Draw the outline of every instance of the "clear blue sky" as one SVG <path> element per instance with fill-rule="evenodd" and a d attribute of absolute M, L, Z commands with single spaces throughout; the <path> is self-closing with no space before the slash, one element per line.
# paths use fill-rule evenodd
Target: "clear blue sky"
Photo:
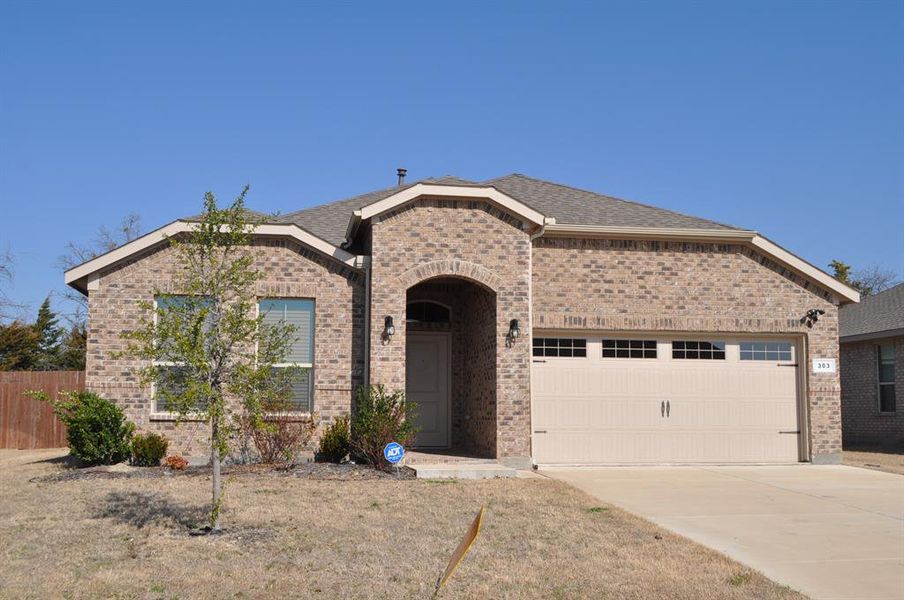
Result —
<path fill-rule="evenodd" d="M 66 241 L 90 239 L 100 225 L 114 226 L 126 213 L 139 212 L 146 231 L 198 210 L 205 189 L 229 200 L 246 181 L 252 185 L 250 207 L 285 212 L 394 184 L 395 167 L 406 166 L 412 179 L 448 173 L 475 180 L 519 172 L 755 229 L 819 266 L 838 256 L 856 267 L 875 262 L 904 273 L 904 3 L 897 1 L 849 2 L 784 2 L 508 3 L 496 2 L 311 4 L 298 2 L 30 2 L 5 0 L 0 9 L 0 250 L 8 246 L 18 259 L 12 296 L 36 307 L 48 292 L 63 286 L 54 264 Z"/>

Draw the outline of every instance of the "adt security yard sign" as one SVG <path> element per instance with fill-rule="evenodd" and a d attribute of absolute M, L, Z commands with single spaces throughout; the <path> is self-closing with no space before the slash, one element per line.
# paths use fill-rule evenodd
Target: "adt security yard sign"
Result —
<path fill-rule="evenodd" d="M 396 442 L 391 442 L 385 446 L 383 452 L 385 459 L 390 463 L 394 465 L 398 464 L 404 456 L 404 448 Z"/>

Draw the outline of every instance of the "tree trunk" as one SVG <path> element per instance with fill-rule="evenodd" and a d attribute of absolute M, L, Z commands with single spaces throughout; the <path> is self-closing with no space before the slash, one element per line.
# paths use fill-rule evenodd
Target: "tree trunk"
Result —
<path fill-rule="evenodd" d="M 217 532 L 221 530 L 220 522 L 221 502 L 221 464 L 218 440 L 218 425 L 215 420 L 212 425 L 211 434 L 211 454 L 212 476 L 212 507 L 210 523 L 212 532 Z"/>

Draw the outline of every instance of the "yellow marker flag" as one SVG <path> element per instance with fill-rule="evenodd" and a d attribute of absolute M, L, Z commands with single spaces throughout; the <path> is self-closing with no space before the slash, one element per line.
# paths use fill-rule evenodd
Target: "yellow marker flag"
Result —
<path fill-rule="evenodd" d="M 434 592 L 434 598 L 451 576 L 459 565 L 479 535 L 485 507 L 481 507 L 470 527 L 454 552 L 445 570 L 438 580 Z"/>

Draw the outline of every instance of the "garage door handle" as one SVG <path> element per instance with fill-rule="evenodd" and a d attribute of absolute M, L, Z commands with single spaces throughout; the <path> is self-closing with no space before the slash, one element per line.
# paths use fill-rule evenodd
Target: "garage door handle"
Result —
<path fill-rule="evenodd" d="M 664 417 L 665 415 L 665 401 L 662 401 L 661 404 L 661 416 Z"/>
<path fill-rule="evenodd" d="M 669 417 L 670 415 L 670 401 L 666 401 L 666 417 Z"/>
<path fill-rule="evenodd" d="M 777 433 L 782 434 L 800 434 L 800 431 L 798 430 L 794 430 L 792 431 L 780 431 Z"/>
<path fill-rule="evenodd" d="M 534 433 L 537 434 L 543 434 L 547 433 L 547 430 L 534 430 Z"/>

